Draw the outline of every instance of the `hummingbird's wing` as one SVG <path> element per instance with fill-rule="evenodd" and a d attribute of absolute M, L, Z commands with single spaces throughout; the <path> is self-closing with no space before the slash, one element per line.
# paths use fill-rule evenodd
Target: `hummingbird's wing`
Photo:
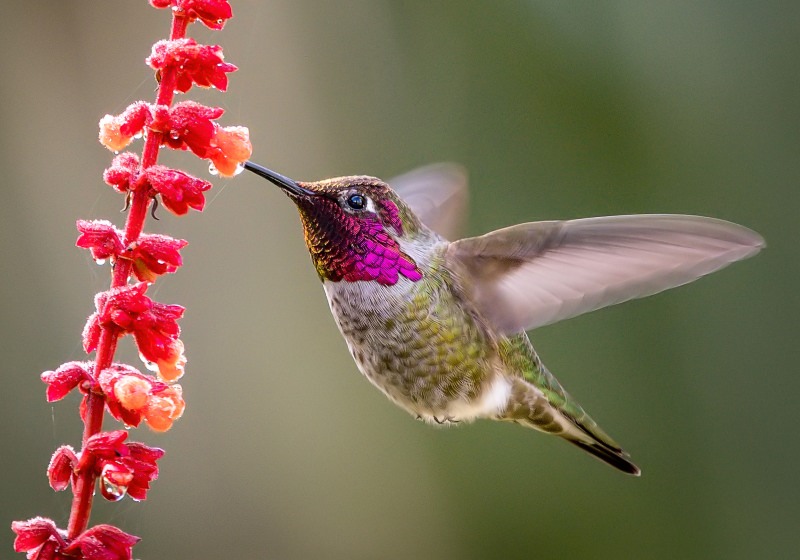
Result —
<path fill-rule="evenodd" d="M 416 169 L 388 181 L 388 183 L 426 226 L 446 239 L 456 239 L 461 232 L 468 205 L 467 173 L 463 167 L 452 163 L 438 163 Z"/>
<path fill-rule="evenodd" d="M 560 221 L 526 223 L 495 231 L 483 236 L 460 240 L 451 244 L 446 255 L 449 265 L 464 277 L 463 288 L 485 318 L 504 333 L 510 334 L 549 324 L 623 301 L 646 296 L 690 282 L 736 261 L 754 255 L 765 245 L 762 237 L 751 230 L 729 222 L 705 217 L 677 215 L 631 215 Z"/>

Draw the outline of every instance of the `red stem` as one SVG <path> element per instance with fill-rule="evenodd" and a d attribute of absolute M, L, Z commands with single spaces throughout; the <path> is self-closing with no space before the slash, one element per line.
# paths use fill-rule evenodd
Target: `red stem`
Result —
<path fill-rule="evenodd" d="M 73 540 L 87 529 L 90 516 L 96 476 L 92 468 L 87 468 L 80 472 L 76 481 L 68 528 L 67 540 Z M 127 245 L 137 240 L 143 231 L 148 209 L 152 198 L 148 189 L 139 189 L 130 193 L 131 203 L 124 230 L 124 243 Z M 100 432 L 102 428 L 105 400 L 103 395 L 91 392 L 87 396 L 82 443 L 84 447 L 90 437 Z M 112 365 L 120 333 L 115 326 L 103 326 L 96 354 L 94 372 L 98 373 Z M 157 105 L 172 105 L 176 80 L 176 71 L 172 68 L 166 68 L 161 77 L 156 100 Z M 162 133 L 148 131 L 144 145 L 141 162 L 142 169 L 152 166 L 156 163 L 162 138 Z M 126 285 L 131 272 L 132 261 L 125 259 L 118 259 L 113 269 L 111 284 L 111 289 Z M 189 19 L 173 11 L 170 39 L 174 40 L 185 37 Z"/>

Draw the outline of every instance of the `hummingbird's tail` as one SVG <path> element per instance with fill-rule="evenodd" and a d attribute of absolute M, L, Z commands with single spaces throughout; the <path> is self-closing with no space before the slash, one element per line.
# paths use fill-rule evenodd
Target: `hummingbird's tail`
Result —
<path fill-rule="evenodd" d="M 620 448 L 610 446 L 597 440 L 589 442 L 582 440 L 565 437 L 566 440 L 591 454 L 597 458 L 627 474 L 638 476 L 641 474 L 641 470 L 630 460 L 629 455 Z"/>
<path fill-rule="evenodd" d="M 613 467 L 627 474 L 639 476 L 641 471 L 630 459 L 629 455 L 588 416 L 583 410 L 557 383 L 550 375 L 550 382 L 545 386 L 540 387 L 520 378 L 514 379 L 508 404 L 500 419 L 512 421 L 534 429 L 559 436 Z M 541 371 L 546 372 L 542 365 Z"/>

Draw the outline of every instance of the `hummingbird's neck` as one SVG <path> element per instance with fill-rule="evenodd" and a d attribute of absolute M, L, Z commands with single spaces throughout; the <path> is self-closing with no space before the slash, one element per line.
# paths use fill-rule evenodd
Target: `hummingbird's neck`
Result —
<path fill-rule="evenodd" d="M 322 280 L 354 282 L 361 281 L 373 281 L 383 285 L 394 285 L 403 277 L 414 282 L 422 279 L 422 273 L 414 260 L 403 251 L 395 238 L 384 226 L 384 222 L 390 226 L 394 234 L 400 237 L 404 233 L 397 206 L 392 201 L 385 201 L 381 211 L 383 216 L 361 217 L 335 212 L 333 208 L 325 208 L 326 204 L 336 205 L 333 201 L 316 202 L 312 204 L 299 201 L 298 205 L 304 229 L 306 242 L 317 272 Z"/>

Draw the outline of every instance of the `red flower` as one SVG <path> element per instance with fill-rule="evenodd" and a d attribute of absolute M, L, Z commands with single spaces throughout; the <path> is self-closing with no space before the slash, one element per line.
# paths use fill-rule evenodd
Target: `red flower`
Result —
<path fill-rule="evenodd" d="M 168 305 L 153 301 L 144 294 L 148 284 L 141 282 L 134 285 L 119 287 L 96 295 L 95 302 L 97 311 L 89 317 L 84 329 L 83 338 L 84 348 L 87 353 L 94 350 L 99 342 L 101 327 L 115 326 L 124 333 L 132 333 L 141 354 L 146 361 L 155 363 L 161 373 L 163 368 L 166 377 L 174 378 L 173 370 L 176 364 L 185 363 L 183 355 L 183 345 L 178 338 L 180 331 L 177 321 L 183 314 L 184 308 L 177 305 Z"/>
<path fill-rule="evenodd" d="M 113 393 L 109 393 L 109 402 L 115 400 L 119 403 L 120 407 L 127 411 L 136 412 L 140 411 L 146 407 L 154 383 L 158 381 L 147 379 L 143 373 L 138 375 L 128 375 L 117 379 L 113 386 Z M 110 399 L 112 394 L 115 399 Z"/>
<path fill-rule="evenodd" d="M 100 432 L 90 437 L 81 452 L 80 459 L 77 466 L 77 470 L 82 471 L 95 465 L 97 460 L 112 460 L 127 454 L 127 448 L 124 442 L 128 438 L 128 433 L 122 429 L 108 432 Z"/>
<path fill-rule="evenodd" d="M 134 368 L 123 364 L 113 364 L 112 366 L 102 371 L 98 377 L 98 382 L 106 396 L 106 402 L 109 412 L 113 417 L 126 425 L 135 427 L 139 425 L 143 416 L 143 410 L 147 404 L 153 385 L 157 381 L 150 376 L 144 375 Z"/>
<path fill-rule="evenodd" d="M 65 557 L 72 558 L 78 557 L 84 560 L 132 560 L 132 547 L 139 542 L 140 538 L 126 533 L 113 526 L 105 524 L 101 524 L 88 529 L 80 535 L 64 549 Z"/>
<path fill-rule="evenodd" d="M 47 402 L 53 402 L 61 399 L 74 388 L 79 387 L 84 396 L 80 404 L 79 410 L 81 419 L 85 420 L 88 393 L 95 387 L 95 380 L 93 374 L 94 364 L 89 362 L 68 362 L 60 366 L 54 371 L 47 371 L 41 374 L 42 381 L 48 384 L 47 393 Z M 87 325 L 84 330 L 84 338 L 95 338 L 99 341 L 99 325 Z"/>
<path fill-rule="evenodd" d="M 12 523 L 12 529 L 17 535 L 13 545 L 16 552 L 27 552 L 28 560 L 74 560 L 79 558 L 83 560 L 132 560 L 132 547 L 141 540 L 137 536 L 130 535 L 113 526 L 102 524 L 89 529 L 67 544 L 65 531 L 58 529 L 52 520 L 40 517 L 36 517 L 27 521 L 17 521 Z"/>
<path fill-rule="evenodd" d="M 88 384 L 93 384 L 93 378 L 92 373 L 94 364 L 87 362 L 80 362 L 74 361 L 63 364 L 53 371 L 46 371 L 41 374 L 41 378 L 44 383 L 48 384 L 47 393 L 47 402 L 53 402 L 61 399 L 68 393 L 85 380 Z"/>
<path fill-rule="evenodd" d="M 222 127 L 213 121 L 223 114 L 223 109 L 208 107 L 192 101 L 187 101 L 176 104 L 172 109 L 164 107 L 157 107 L 151 128 L 163 134 L 164 143 L 175 149 L 190 150 L 199 157 L 210 160 L 222 176 L 232 176 L 237 172 L 238 166 L 250 157 L 252 148 L 249 138 L 249 130 L 245 127 Z"/>
<path fill-rule="evenodd" d="M 141 234 L 138 241 L 130 244 L 127 248 L 123 246 L 122 237 L 124 233 L 105 220 L 99 220 L 91 221 L 79 220 L 76 225 L 81 234 L 75 244 L 79 247 L 90 249 L 93 259 L 100 261 L 110 258 L 114 261 L 118 258 L 124 258 L 133 261 L 133 269 L 136 276 L 140 281 L 152 282 L 159 276 L 166 273 L 174 273 L 183 263 L 179 252 L 188 242 L 157 234 Z"/>
<path fill-rule="evenodd" d="M 215 87 L 224 92 L 227 88 L 228 82 L 227 73 L 232 72 L 238 69 L 233 64 L 225 63 L 221 47 L 217 45 L 199 45 L 194 39 L 186 38 L 174 40 L 163 40 L 158 42 L 153 46 L 151 56 L 145 61 L 159 73 L 168 68 L 174 68 L 177 75 L 176 90 L 184 93 L 190 89 L 193 83 L 203 87 Z"/>
<path fill-rule="evenodd" d="M 217 127 L 210 148 L 204 157 L 210 160 L 220 175 L 228 177 L 235 175 L 242 169 L 241 164 L 248 160 L 252 153 L 252 146 L 249 139 L 249 131 L 245 126 L 222 127 Z"/>
<path fill-rule="evenodd" d="M 55 559 L 64 557 L 57 553 L 66 545 L 64 532 L 59 530 L 52 520 L 40 517 L 36 517 L 29 520 L 12 522 L 12 529 L 17 535 L 14 542 L 14 552 L 27 552 L 28 559 L 51 558 Z"/>
<path fill-rule="evenodd" d="M 225 112 L 219 107 L 208 107 L 193 101 L 184 101 L 171 108 L 165 105 L 151 106 L 143 102 L 138 102 L 130 106 L 119 116 L 106 115 L 100 122 L 100 140 L 107 148 L 117 151 L 125 147 L 135 135 L 140 133 L 146 125 L 153 132 L 161 133 L 163 143 L 175 149 L 190 150 L 199 157 L 211 160 L 222 176 L 233 176 L 240 165 L 250 157 L 252 149 L 249 139 L 249 130 L 245 127 L 222 127 L 214 121 Z M 132 154 L 113 162 L 104 175 L 104 180 L 118 190 L 124 192 L 139 186 L 138 161 Z"/>
<path fill-rule="evenodd" d="M 185 215 L 190 208 L 200 211 L 204 209 L 205 199 L 203 193 L 212 187 L 211 183 L 194 177 L 186 173 L 159 165 L 154 165 L 146 170 L 145 174 L 153 189 L 161 195 L 164 206 L 176 215 Z"/>
<path fill-rule="evenodd" d="M 134 153 L 126 152 L 115 157 L 110 167 L 104 171 L 104 181 L 118 191 L 124 193 L 138 189 L 147 184 L 156 193 L 162 195 L 162 201 L 167 209 L 178 215 L 187 214 L 189 207 L 202 212 L 205 201 L 203 193 L 212 187 L 212 183 L 194 177 L 183 172 L 158 165 L 152 166 L 140 173 L 138 157 Z"/>
<path fill-rule="evenodd" d="M 208 28 L 216 30 L 222 29 L 226 21 L 232 17 L 232 11 L 230 5 L 227 0 L 150 0 L 150 4 L 156 8 L 164 8 L 171 7 L 178 13 L 182 13 L 192 21 L 199 18 Z"/>
<path fill-rule="evenodd" d="M 127 249 L 134 264 L 134 272 L 139 280 L 152 282 L 160 275 L 167 273 L 174 273 L 182 264 L 182 259 L 179 251 L 189 243 L 185 240 L 175 239 L 166 235 L 154 234 L 142 234 L 137 242 L 132 243 Z"/>
<path fill-rule="evenodd" d="M 121 238 L 121 232 L 114 227 L 112 223 L 106 220 L 93 220 L 95 221 L 77 220 L 77 228 L 81 233 L 76 242 L 76 246 L 90 250 L 93 259 L 97 261 L 103 261 L 110 258 L 115 259 L 123 251 L 123 244 Z"/>
<path fill-rule="evenodd" d="M 173 337 L 167 333 L 155 331 L 159 333 L 156 337 L 149 333 L 133 333 L 141 354 L 145 361 L 145 365 L 150 369 L 157 372 L 160 378 L 170 382 L 176 381 L 184 374 L 184 370 L 187 360 L 184 354 L 184 346 L 181 340 Z"/>
<path fill-rule="evenodd" d="M 48 478 L 51 488 L 56 491 L 60 491 L 66 489 L 69 485 L 70 481 L 74 479 L 78 460 L 73 448 L 70 446 L 66 445 L 60 447 L 56 450 L 51 458 L 47 471 Z"/>
<path fill-rule="evenodd" d="M 119 500 L 126 494 L 136 500 L 144 500 L 151 481 L 157 479 L 158 475 L 157 461 L 164 455 L 164 451 L 138 442 L 124 443 L 129 434 L 122 430 L 108 432 L 101 432 L 89 438 L 82 452 L 75 471 L 79 473 L 91 468 L 100 479 L 101 491 L 104 497 L 111 501 Z"/>
<path fill-rule="evenodd" d="M 112 161 L 111 166 L 104 171 L 103 177 L 105 182 L 116 190 L 124 194 L 141 186 L 142 182 L 137 180 L 140 166 L 139 158 L 136 154 L 129 152 L 125 152 L 116 156 Z"/>
<path fill-rule="evenodd" d="M 133 442 L 128 444 L 129 455 L 118 460 L 133 475 L 127 487 L 127 494 L 133 499 L 137 501 L 146 499 L 146 493 L 149 489 L 150 482 L 158 478 L 158 468 L 156 462 L 164 455 L 164 451 L 157 448 L 153 448 L 141 443 Z"/>
<path fill-rule="evenodd" d="M 185 406 L 180 385 L 169 385 L 126 365 L 115 364 L 101 372 L 98 379 L 99 384 L 105 394 L 108 410 L 113 417 L 129 426 L 138 426 L 143 418 L 153 430 L 162 432 L 168 430 L 182 414 Z"/>
<path fill-rule="evenodd" d="M 122 114 L 115 116 L 107 114 L 101 120 L 99 124 L 100 128 L 99 137 L 100 142 L 110 150 L 117 152 L 125 148 L 133 138 L 141 134 L 147 121 L 150 117 L 150 107 L 146 102 L 138 101 L 127 108 Z"/>
<path fill-rule="evenodd" d="M 130 244 L 119 257 L 133 261 L 133 271 L 139 281 L 153 282 L 157 277 L 166 273 L 173 273 L 183 264 L 179 251 L 189 243 L 184 240 L 175 239 L 168 236 L 157 234 L 141 234 L 139 240 Z M 119 236 L 123 233 L 118 231 Z"/>
<path fill-rule="evenodd" d="M 159 432 L 163 432 L 170 429 L 174 421 L 181 417 L 185 408 L 185 403 L 182 396 L 182 390 L 181 386 L 177 384 L 169 385 L 162 383 L 154 386 L 144 411 L 145 419 L 152 430 Z"/>
<path fill-rule="evenodd" d="M 108 524 L 87 529 L 96 482 L 107 500 L 118 500 L 128 495 L 135 500 L 145 500 L 152 481 L 158 478 L 162 450 L 129 440 L 126 430 L 100 432 L 104 409 L 131 428 L 144 421 L 155 431 L 166 431 L 182 415 L 185 406 L 180 385 L 170 384 L 183 374 L 186 361 L 178 323 L 185 308 L 156 302 L 145 295 L 150 283 L 161 275 L 174 272 L 183 264 L 181 252 L 188 242 L 163 235 L 143 233 L 148 206 L 155 211 L 159 194 L 166 209 L 181 216 L 191 209 L 202 210 L 210 183 L 178 171 L 156 165 L 160 146 L 189 151 L 211 162 L 210 171 L 225 175 L 235 175 L 250 156 L 249 130 L 243 127 L 221 127 L 216 121 L 224 110 L 188 101 L 172 106 L 175 93 L 188 91 L 194 85 L 227 90 L 229 73 L 237 68 L 224 60 L 220 45 L 202 45 L 185 36 L 188 24 L 198 19 L 211 29 L 221 29 L 232 14 L 228 0 L 148 0 L 156 8 L 172 8 L 170 39 L 155 44 L 147 60 L 160 82 L 155 104 L 137 100 L 118 115 L 106 115 L 99 121 L 99 142 L 117 154 L 135 138 L 145 137 L 141 158 L 128 152 L 117 155 L 103 174 L 104 181 L 126 197 L 126 209 L 130 209 L 124 232 L 106 220 L 78 220 L 76 246 L 87 249 L 96 261 L 110 260 L 113 268 L 112 288 L 95 296 L 96 311 L 88 318 L 82 334 L 85 352 L 98 351 L 95 362 L 68 362 L 40 376 L 47 385 L 47 401 L 60 400 L 76 387 L 83 394 L 79 411 L 84 424 L 84 446 L 79 453 L 66 444 L 54 451 L 47 469 L 48 483 L 57 492 L 71 487 L 74 494 L 68 532 L 58 529 L 54 522 L 40 517 L 12 524 L 15 551 L 26 552 L 29 560 L 130 560 L 138 538 Z M 146 375 L 130 366 L 113 362 L 118 338 L 131 334 L 147 367 L 158 370 L 158 376 Z M 141 282 L 131 285 L 130 275 L 134 275 Z"/>
<path fill-rule="evenodd" d="M 215 124 L 212 120 L 219 118 L 224 112 L 223 108 L 205 106 L 194 101 L 183 101 L 170 108 L 162 105 L 155 108 L 153 121 L 150 126 L 153 130 L 163 133 L 164 137 L 163 142 L 173 148 L 185 150 L 189 149 L 199 157 L 203 157 L 214 135 Z"/>

